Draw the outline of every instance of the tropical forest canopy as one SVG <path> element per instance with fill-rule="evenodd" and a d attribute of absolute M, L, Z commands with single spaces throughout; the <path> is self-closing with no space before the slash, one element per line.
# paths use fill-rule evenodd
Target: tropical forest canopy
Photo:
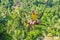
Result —
<path fill-rule="evenodd" d="M 60 38 L 60 0 L 0 0 L 0 40 L 35 40 L 39 37 L 43 37 L 48 35 L 49 36 L 59 36 Z M 33 28 L 30 28 L 28 23 L 26 22 L 29 21 L 31 19 L 32 19 L 31 13 L 32 15 L 31 11 L 34 9 L 38 15 L 37 18 L 38 19 L 40 24 L 38 25 L 34 25 L 30 26 Z M 41 15 L 42 14 L 44 15 Z M 29 30 L 30 29 L 32 30 Z"/>

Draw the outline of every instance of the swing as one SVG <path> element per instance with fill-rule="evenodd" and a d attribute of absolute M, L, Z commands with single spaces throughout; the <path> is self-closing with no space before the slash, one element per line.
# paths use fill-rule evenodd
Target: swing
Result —
<path fill-rule="evenodd" d="M 32 10 L 32 19 L 27 21 L 29 22 L 28 23 L 30 26 L 35 25 L 39 25 L 40 24 L 40 20 L 37 19 L 38 14 L 34 11 L 36 10 Z M 39 16 L 40 18 L 41 19 L 43 15 L 44 11 L 45 10 L 47 5 L 48 5 L 48 2 L 49 0 L 44 4 L 46 4 L 44 8 L 42 13 L 38 15 L 41 15 Z"/>
<path fill-rule="evenodd" d="M 28 24 L 33 25 L 38 25 L 39 24 L 39 20 L 37 18 L 38 14 L 34 11 L 36 10 L 32 10 L 32 19 L 30 20 L 28 20 Z"/>

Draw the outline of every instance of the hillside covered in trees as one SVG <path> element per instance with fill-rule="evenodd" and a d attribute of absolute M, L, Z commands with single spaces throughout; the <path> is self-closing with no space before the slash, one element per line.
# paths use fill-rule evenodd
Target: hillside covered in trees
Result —
<path fill-rule="evenodd" d="M 43 40 L 45 36 L 55 36 L 60 37 L 60 0 L 0 0 L 0 40 Z M 32 11 L 33 9 L 36 13 L 37 14 L 38 14 L 36 19 L 38 19 L 38 21 L 36 22 L 40 23 L 36 25 L 35 23 L 33 26 L 32 22 L 30 25 L 28 22 L 28 21 L 32 20 Z M 36 16 L 33 16 L 34 19 Z"/>

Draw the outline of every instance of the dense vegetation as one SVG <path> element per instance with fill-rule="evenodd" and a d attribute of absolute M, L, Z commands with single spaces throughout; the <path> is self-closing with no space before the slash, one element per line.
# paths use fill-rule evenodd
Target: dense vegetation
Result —
<path fill-rule="evenodd" d="M 47 0 L 0 0 L 0 40 L 35 40 L 45 36 L 59 36 L 60 38 L 60 0 L 48 0 L 48 1 L 47 6 L 46 3 L 47 1 Z M 28 24 L 27 25 L 27 21 L 31 19 L 31 10 L 33 10 L 33 9 L 37 12 L 38 16 L 38 21 L 39 19 L 40 23 L 39 25 L 34 25 L 32 26 L 32 30 L 31 31 L 29 30 L 30 28 Z M 43 14 L 42 18 L 41 18 L 39 14 L 42 14 L 42 12 L 43 12 Z M 44 6 L 46 5 L 46 7 Z M 44 10 L 44 13 L 43 11 L 43 10 Z M 45 8 L 45 10 L 44 9 Z"/>

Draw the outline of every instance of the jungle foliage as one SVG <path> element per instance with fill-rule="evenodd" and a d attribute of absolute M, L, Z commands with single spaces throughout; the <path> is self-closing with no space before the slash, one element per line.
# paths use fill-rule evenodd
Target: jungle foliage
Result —
<path fill-rule="evenodd" d="M 59 36 L 60 38 L 60 0 L 48 0 L 48 3 L 47 2 L 47 0 L 0 0 L 0 40 L 36 40 L 40 38 L 48 35 L 49 36 Z M 29 24 L 27 24 L 27 21 L 31 19 L 32 15 L 31 17 L 31 10 L 33 10 L 33 9 L 37 12 L 38 16 L 38 21 L 39 19 L 40 23 L 39 25 L 34 25 L 33 24 L 32 29 L 30 32 L 29 28 L 30 30 Z M 43 12 L 42 18 L 40 14 L 42 14 Z M 47 5 L 45 4 L 47 3 Z M 44 9 L 45 7 L 45 11 Z"/>

